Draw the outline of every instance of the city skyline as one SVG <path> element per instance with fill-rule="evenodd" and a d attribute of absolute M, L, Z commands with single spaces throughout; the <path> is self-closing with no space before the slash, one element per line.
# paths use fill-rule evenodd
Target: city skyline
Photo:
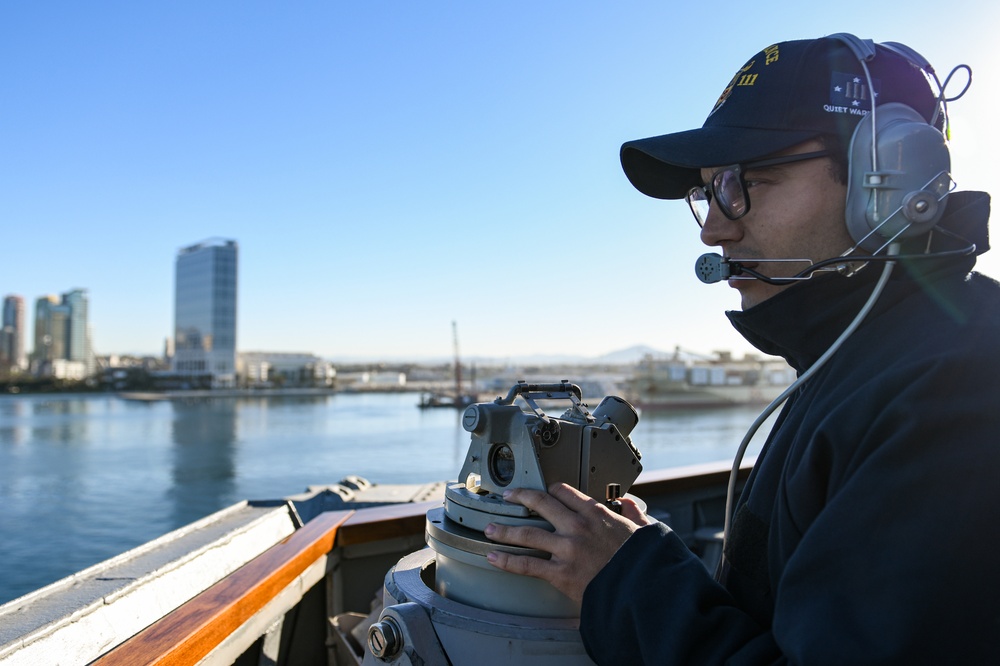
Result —
<path fill-rule="evenodd" d="M 38 321 L 50 315 L 40 309 L 49 304 L 67 312 L 69 308 L 63 303 L 68 296 L 87 293 L 86 289 L 74 289 L 61 295 L 49 294 L 34 299 L 35 311 L 30 318 L 22 295 L 8 294 L 4 296 L 3 327 L 0 331 L 0 371 L 33 372 L 28 359 L 47 359 L 48 346 L 39 343 Z M 677 346 L 671 349 L 657 348 L 646 345 L 633 345 L 629 347 L 610 350 L 600 354 L 585 355 L 573 354 L 528 354 L 505 358 L 482 355 L 460 358 L 463 364 L 480 362 L 495 363 L 515 362 L 531 364 L 544 363 L 554 364 L 567 363 L 572 364 L 591 361 L 611 365 L 631 364 L 646 355 L 667 356 L 680 352 L 686 357 L 698 357 L 699 353 Z M 89 364 L 94 365 L 98 357 L 104 362 L 119 357 L 164 360 L 173 372 L 177 372 L 174 337 L 167 337 L 161 353 L 128 353 L 90 354 Z M 268 350 L 246 350 L 234 346 L 233 351 L 236 357 L 251 359 L 251 363 L 273 363 L 274 358 L 286 361 L 288 357 L 298 361 L 306 357 L 318 360 L 323 358 L 308 350 L 295 352 Z M 328 361 L 337 360 L 346 364 L 379 362 L 394 363 L 452 363 L 456 349 L 451 354 L 434 357 L 420 357 L 381 355 L 364 358 L 322 359 Z M 65 335 L 60 339 L 58 354 L 71 360 L 66 350 L 68 339 Z M 18 358 L 10 352 L 18 348 L 18 334 L 20 338 L 23 366 L 9 360 Z M 208 239 L 180 251 L 196 249 L 218 239 Z M 719 349 L 703 356 L 707 358 L 731 352 Z M 181 367 L 180 375 L 195 368 Z M 88 338 L 86 348 L 92 352 Z M 175 293 L 175 302 L 182 298 Z M 260 374 L 260 369 L 255 367 L 254 372 Z M 27 347 L 27 340 L 31 340 L 31 347 Z M 175 337 L 178 325 L 175 320 Z"/>
<path fill-rule="evenodd" d="M 63 301 L 72 294 L 86 294 L 87 289 L 73 289 L 61 295 L 48 294 L 35 298 L 33 316 L 28 317 L 24 297 L 16 294 L 4 294 L 4 325 L 0 333 L 0 370 L 31 371 L 29 360 L 47 357 L 48 345 L 39 342 L 38 320 L 50 317 L 49 313 L 42 309 L 49 305 L 67 313 L 69 309 Z M 527 354 L 507 359 L 486 355 L 465 356 L 461 360 L 463 364 L 481 362 L 558 363 L 576 363 L 590 361 L 609 364 L 629 364 L 648 354 L 664 356 L 681 352 L 698 357 L 698 353 L 676 347 L 671 349 L 657 348 L 641 344 L 590 355 L 568 354 Z M 378 355 L 366 357 L 336 359 L 329 357 L 323 360 L 337 360 L 349 364 L 354 361 L 362 363 L 378 362 L 397 363 L 451 363 L 454 359 L 454 348 L 450 354 L 433 357 Z M 167 337 L 164 341 L 164 349 L 157 353 L 122 353 L 92 354 L 91 365 L 98 357 L 104 361 L 127 357 L 165 361 L 169 365 L 175 361 L 175 337 Z M 308 350 L 295 352 L 268 350 L 240 349 L 234 348 L 235 356 L 259 358 L 270 363 L 271 357 L 322 358 Z M 59 341 L 58 354 L 69 361 L 68 339 L 64 334 Z M 20 341 L 23 362 L 21 366 L 10 360 L 18 357 L 10 352 L 17 349 Z M 20 316 L 17 326 L 7 312 L 17 312 Z M 712 350 L 705 358 L 731 350 Z M 194 368 L 182 367 L 181 374 Z M 175 321 L 175 336 L 178 327 Z M 41 337 L 47 332 L 41 331 Z M 62 324 L 66 323 L 63 315 Z"/>
<path fill-rule="evenodd" d="M 782 1 L 759 11 L 735 2 L 719 2 L 711 15 L 732 18 L 724 39 L 709 30 L 710 22 L 650 1 L 619 7 L 570 2 L 377 6 L 306 3 L 290 9 L 255 3 L 109 5 L 7 6 L 0 9 L 0 75 L 8 102 L 0 110 L 0 213 L 9 250 L 0 264 L 0 293 L 33 298 L 83 285 L 88 291 L 95 352 L 160 356 L 173 327 L 173 259 L 179 249 L 204 238 L 234 238 L 240 242 L 239 349 L 312 353 L 328 358 L 449 358 L 452 320 L 457 322 L 463 357 L 594 356 L 637 345 L 708 353 L 716 349 L 751 350 L 722 314 L 740 301 L 726 285 L 701 285 L 692 268 L 704 248 L 685 204 L 650 200 L 634 190 L 622 174 L 616 153 L 624 140 L 699 126 L 742 60 L 771 42 L 843 31 L 910 45 L 929 59 L 943 79 L 960 62 L 975 71 L 970 93 L 951 105 L 954 175 L 960 189 L 990 189 L 989 159 L 1000 149 L 990 114 L 1000 86 L 1000 62 L 990 28 L 1000 9 L 961 0 L 949 6 L 949 15 L 977 20 L 936 21 L 937 5 L 810 8 Z M 1000 255 L 980 258 L 981 271 L 1000 278 Z"/>

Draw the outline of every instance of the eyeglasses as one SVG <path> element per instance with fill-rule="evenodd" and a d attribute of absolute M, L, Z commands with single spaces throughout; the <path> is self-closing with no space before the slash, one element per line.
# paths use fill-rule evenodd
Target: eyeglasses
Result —
<path fill-rule="evenodd" d="M 685 197 L 699 226 L 703 227 L 707 219 L 711 203 L 714 198 L 723 214 L 730 220 L 736 220 L 744 216 L 750 209 L 750 200 L 744 175 L 749 170 L 786 164 L 828 156 L 828 150 L 798 154 L 732 165 L 714 172 L 706 185 L 692 187 Z"/>

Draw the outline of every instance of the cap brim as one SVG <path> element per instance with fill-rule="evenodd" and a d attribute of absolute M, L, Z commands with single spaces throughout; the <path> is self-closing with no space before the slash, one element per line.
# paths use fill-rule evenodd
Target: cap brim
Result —
<path fill-rule="evenodd" d="M 685 197 L 691 188 L 701 184 L 700 169 L 743 163 L 769 156 L 815 137 L 815 132 L 795 132 L 735 127 L 703 127 L 694 130 L 630 141 L 622 145 L 620 155 L 623 170 L 634 187 L 647 196 L 662 199 L 679 199 Z"/>

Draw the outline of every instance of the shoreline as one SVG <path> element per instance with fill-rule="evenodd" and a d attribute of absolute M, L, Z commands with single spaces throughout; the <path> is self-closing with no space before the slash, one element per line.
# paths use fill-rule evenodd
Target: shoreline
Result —
<path fill-rule="evenodd" d="M 268 388 L 264 389 L 210 389 L 188 390 L 152 391 L 129 391 L 112 393 L 118 398 L 129 401 L 150 402 L 173 400 L 216 398 L 269 397 L 326 396 L 344 392 L 341 390 L 330 388 Z"/>

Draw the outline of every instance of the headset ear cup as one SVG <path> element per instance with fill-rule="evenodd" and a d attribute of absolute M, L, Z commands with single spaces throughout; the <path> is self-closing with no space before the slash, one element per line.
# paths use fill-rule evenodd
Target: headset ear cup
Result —
<path fill-rule="evenodd" d="M 848 153 L 849 167 L 847 197 L 845 214 L 848 231 L 857 245 L 868 252 L 876 252 L 891 240 L 912 237 L 926 233 L 937 223 L 943 213 L 945 199 L 951 188 L 949 151 L 944 136 L 911 107 L 896 102 L 877 106 L 874 133 L 870 116 L 861 120 L 855 130 Z M 872 165 L 872 141 L 877 141 L 877 168 Z"/>

